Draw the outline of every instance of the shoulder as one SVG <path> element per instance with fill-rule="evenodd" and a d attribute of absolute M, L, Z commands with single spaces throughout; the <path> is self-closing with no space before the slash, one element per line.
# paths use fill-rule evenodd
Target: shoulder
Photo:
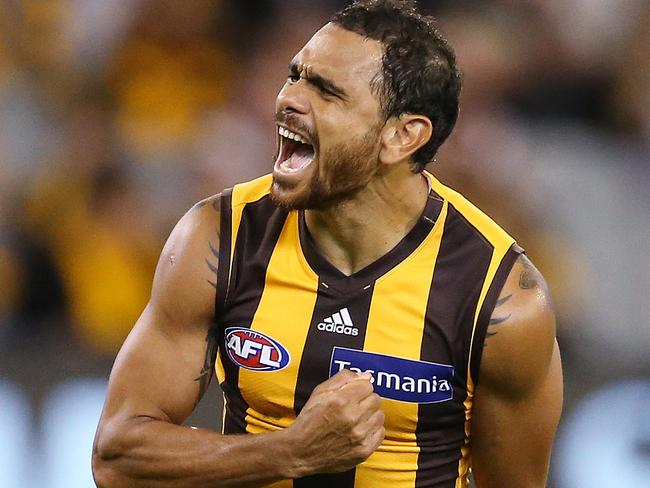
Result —
<path fill-rule="evenodd" d="M 167 315 L 179 318 L 183 315 L 213 315 L 216 283 L 216 273 L 218 265 L 220 206 L 221 196 L 219 194 L 203 200 L 194 205 L 176 224 L 162 250 L 155 273 L 152 291 L 151 303 Z"/>
<path fill-rule="evenodd" d="M 556 323 L 551 299 L 545 280 L 526 255 L 521 254 L 515 262 L 502 289 L 491 317 L 486 336 L 482 357 L 479 380 L 481 385 L 510 396 L 521 395 L 545 379 L 549 369 L 555 346 Z"/>

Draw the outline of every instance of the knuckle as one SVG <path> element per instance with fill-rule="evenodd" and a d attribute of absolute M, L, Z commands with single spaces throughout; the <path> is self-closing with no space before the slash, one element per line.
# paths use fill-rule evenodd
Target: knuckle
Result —
<path fill-rule="evenodd" d="M 371 400 L 370 404 L 372 408 L 378 410 L 381 404 L 381 397 L 377 394 L 372 392 L 371 396 Z"/>
<path fill-rule="evenodd" d="M 355 443 L 363 443 L 367 436 L 366 437 L 366 432 L 357 425 L 350 430 L 350 439 Z"/>
<path fill-rule="evenodd" d="M 355 454 L 359 460 L 359 462 L 361 462 L 367 459 L 374 451 L 374 446 L 364 444 L 359 447 Z"/>
<path fill-rule="evenodd" d="M 331 406 L 339 410 L 343 409 L 346 406 L 347 402 L 345 398 L 341 395 L 335 394 L 330 397 L 329 402 Z"/>
<path fill-rule="evenodd" d="M 359 381 L 357 382 L 362 392 L 363 392 L 368 396 L 372 395 L 374 392 L 374 388 L 371 382 L 369 381 Z"/>
<path fill-rule="evenodd" d="M 355 413 L 350 411 L 347 411 L 341 415 L 341 419 L 345 426 L 346 425 L 350 430 L 354 430 L 357 424 L 357 417 Z"/>
<path fill-rule="evenodd" d="M 344 369 L 340 371 L 333 377 L 338 376 L 342 378 L 352 378 L 356 376 L 356 373 L 353 372 L 347 369 Z"/>

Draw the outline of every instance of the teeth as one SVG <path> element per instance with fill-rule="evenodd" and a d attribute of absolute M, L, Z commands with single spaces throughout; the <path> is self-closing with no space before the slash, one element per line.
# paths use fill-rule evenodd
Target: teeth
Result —
<path fill-rule="evenodd" d="M 307 144 L 307 143 L 301 136 L 286 129 L 281 127 L 278 128 L 278 133 L 282 136 L 296 141 L 302 143 Z"/>

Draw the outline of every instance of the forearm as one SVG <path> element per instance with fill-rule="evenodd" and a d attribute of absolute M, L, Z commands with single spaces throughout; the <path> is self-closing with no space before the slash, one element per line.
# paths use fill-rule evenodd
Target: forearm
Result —
<path fill-rule="evenodd" d="M 145 420 L 125 425 L 112 435 L 99 436 L 93 454 L 93 471 L 97 484 L 102 488 L 123 487 L 187 487 L 258 486 L 294 476 L 293 456 L 290 448 L 291 442 L 286 430 L 267 434 L 227 436 L 206 430 L 189 428 L 158 420 Z"/>

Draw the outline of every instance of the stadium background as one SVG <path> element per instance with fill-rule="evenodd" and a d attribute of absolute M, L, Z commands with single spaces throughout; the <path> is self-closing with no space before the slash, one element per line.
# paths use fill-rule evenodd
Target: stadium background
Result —
<path fill-rule="evenodd" d="M 198 199 L 270 170 L 275 141 L 272 119 L 274 97 L 285 79 L 288 60 L 343 1 L 91 0 L 1 0 L 0 5 L 0 487 L 90 487 L 90 447 L 114 354 L 146 301 L 157 254 L 176 220 Z M 479 204 L 518 239 L 548 279 L 556 303 L 565 373 L 566 405 L 553 458 L 550 486 L 557 488 L 612 488 L 650 485 L 650 244 L 650 3 L 646 0 L 546 0 L 420 1 L 422 8 L 439 16 L 442 28 L 454 46 L 466 78 L 458 127 L 430 169 Z M 190 422 L 219 428 L 219 392 L 212 388 Z"/>

